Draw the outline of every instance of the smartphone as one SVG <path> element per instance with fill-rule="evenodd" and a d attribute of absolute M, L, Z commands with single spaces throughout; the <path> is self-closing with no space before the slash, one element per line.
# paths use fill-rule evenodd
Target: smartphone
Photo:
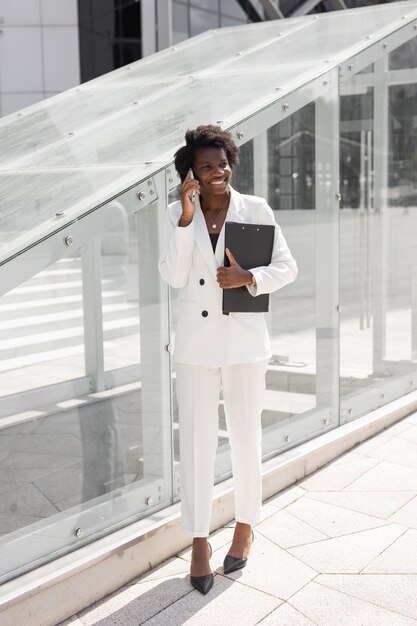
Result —
<path fill-rule="evenodd" d="M 192 202 L 196 201 L 195 200 L 196 194 L 197 193 L 193 191 L 190 195 L 189 197 Z M 191 179 L 195 179 L 192 169 L 190 167 L 189 171 L 189 175 Z"/>

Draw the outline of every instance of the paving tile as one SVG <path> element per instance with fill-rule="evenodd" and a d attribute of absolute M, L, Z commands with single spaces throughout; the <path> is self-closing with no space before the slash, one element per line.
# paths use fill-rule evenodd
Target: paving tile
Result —
<path fill-rule="evenodd" d="M 416 626 L 415 621 L 411 619 L 362 600 L 323 586 L 314 582 L 312 582 L 291 598 L 291 604 L 299 611 L 310 619 L 318 626 L 374 626 L 378 625 L 401 626 Z"/>
<path fill-rule="evenodd" d="M 19 529 L 30 525 L 39 521 L 39 517 L 32 516 L 28 516 L 6 513 L 8 514 L 0 513 L 0 534 L 7 534 Z"/>
<path fill-rule="evenodd" d="M 364 455 L 360 453 L 357 447 L 352 450 L 354 451 L 349 451 L 343 454 L 339 457 L 330 462 L 333 467 L 349 463 L 360 461 L 364 459 Z"/>
<path fill-rule="evenodd" d="M 76 615 L 75 615 L 59 623 L 57 626 L 82 626 L 82 622 L 80 621 Z"/>
<path fill-rule="evenodd" d="M 340 492 L 309 492 L 306 497 L 338 506 L 350 510 L 372 515 L 384 519 L 390 518 L 390 521 L 396 521 L 401 523 L 400 519 L 393 520 L 390 516 L 403 506 L 407 502 L 414 498 L 417 492 L 395 492 L 397 491 L 384 492 L 362 491 L 364 492 L 342 491 Z"/>
<path fill-rule="evenodd" d="M 396 436 L 406 431 L 410 428 L 416 423 L 415 418 L 415 414 L 412 416 L 408 416 L 400 420 L 388 428 L 387 431 L 392 435 Z"/>
<path fill-rule="evenodd" d="M 34 453 L 26 451 L 27 452 L 19 452 L 9 456 L 8 458 L 1 462 L 0 470 L 9 469 L 39 469 L 48 468 L 52 469 L 71 466 L 79 460 L 77 457 L 59 454 Z"/>
<path fill-rule="evenodd" d="M 382 444 L 382 445 L 372 451 L 372 457 L 410 467 L 417 468 L 417 444 L 399 437 L 396 437 L 391 440 Z"/>
<path fill-rule="evenodd" d="M 84 471 L 82 467 L 73 467 L 69 468 L 65 468 L 52 472 L 46 476 L 34 481 L 39 490 L 47 496 L 54 503 L 58 501 L 62 502 L 68 498 L 76 496 L 79 504 L 82 500 L 82 491 L 83 487 Z"/>
<path fill-rule="evenodd" d="M 84 610 L 76 613 L 83 626 L 91 626 L 100 622 L 100 626 L 125 626 L 129 624 L 139 625 L 174 603 L 174 607 L 178 599 L 193 593 L 188 576 L 175 576 L 167 578 L 153 580 L 123 587 Z"/>
<path fill-rule="evenodd" d="M 285 507 L 304 495 L 305 495 L 305 490 L 299 486 L 294 486 L 270 498 L 264 503 L 264 507 L 267 504 L 275 507 L 276 508 L 281 509 Z"/>
<path fill-rule="evenodd" d="M 347 464 L 334 465 L 330 464 L 318 471 L 313 476 L 302 481 L 302 487 L 309 491 L 337 491 L 345 487 L 364 474 L 378 463 L 378 459 L 364 458 Z"/>
<path fill-rule="evenodd" d="M 354 511 L 349 510 L 310 498 L 304 497 L 287 507 L 286 511 L 298 518 L 329 537 L 335 537 L 384 525 L 388 522 L 379 518 Z"/>
<path fill-rule="evenodd" d="M 399 434 L 399 438 L 408 440 L 409 441 L 417 444 L 417 425 L 413 425 L 408 429 Z"/>
<path fill-rule="evenodd" d="M 4 514 L 8 513 L 12 515 L 16 514 L 43 518 L 57 514 L 57 509 L 51 503 L 32 483 L 27 484 L 15 487 L 1 494 L 0 503 L 0 512 Z"/>
<path fill-rule="evenodd" d="M 309 545 L 289 548 L 288 552 L 321 573 L 356 573 L 360 571 L 389 546 L 404 532 L 404 528 L 393 523 L 385 526 L 316 542 Z"/>
<path fill-rule="evenodd" d="M 395 522 L 405 526 L 417 529 L 417 497 L 415 497 L 407 503 L 391 516 L 390 519 L 391 522 Z"/>
<path fill-rule="evenodd" d="M 278 545 L 283 548 L 300 545 L 313 542 L 319 540 L 329 538 L 326 535 L 300 520 L 286 510 L 280 510 L 263 522 L 256 526 L 256 530 L 269 539 Z"/>
<path fill-rule="evenodd" d="M 213 589 L 205 596 L 194 590 L 158 614 L 147 622 L 145 626 L 181 626 L 185 624 L 189 626 L 212 626 L 217 624 L 247 626 L 253 626 L 280 604 L 280 600 L 262 592 L 219 575 L 215 576 Z M 123 626 L 129 623 L 139 624 L 143 622 L 125 622 Z M 100 622 L 100 626 L 107 626 L 106 622 Z M 107 624 L 116 624 L 120 623 L 114 621 Z"/>
<path fill-rule="evenodd" d="M 182 576 L 188 575 L 190 566 L 189 562 L 177 557 L 175 557 L 163 563 L 159 566 L 151 570 L 130 583 L 128 585 L 135 584 L 176 576 Z"/>
<path fill-rule="evenodd" d="M 257 533 L 247 564 L 245 568 L 227 575 L 228 578 L 238 580 L 244 584 L 282 599 L 286 599 L 315 577 L 318 573 L 314 568 L 306 565 L 271 541 Z"/>
<path fill-rule="evenodd" d="M 4 450 L 0 452 L 0 462 L 7 458 L 9 456 L 10 452 L 8 450 Z"/>
<path fill-rule="evenodd" d="M 401 576 L 386 574 L 334 575 L 324 574 L 318 576 L 314 581 L 320 584 L 372 603 L 382 607 L 412 618 L 417 619 L 417 575 L 405 575 Z"/>
<path fill-rule="evenodd" d="M 0 462 L 0 482 L 2 483 L 25 484 L 29 483 L 38 478 L 46 476 L 51 472 L 51 468 L 46 467 L 44 468 L 35 468 L 27 469 L 9 468 L 3 469 Z"/>
<path fill-rule="evenodd" d="M 313 622 L 287 602 L 285 602 L 273 611 L 265 618 L 259 622 L 257 626 L 315 626 Z"/>
<path fill-rule="evenodd" d="M 355 449 L 357 453 L 362 455 L 371 456 L 374 449 L 378 447 L 383 443 L 390 441 L 394 435 L 391 435 L 389 430 L 385 430 L 380 433 L 366 440 L 358 445 Z"/>
<path fill-rule="evenodd" d="M 363 573 L 385 573 L 408 574 L 417 574 L 417 530 L 409 529 L 382 553 L 364 568 Z"/>
<path fill-rule="evenodd" d="M 385 461 L 380 461 L 377 466 L 372 468 L 365 474 L 345 487 L 346 491 L 415 491 L 417 484 L 417 469 L 406 467 L 402 465 Z"/>

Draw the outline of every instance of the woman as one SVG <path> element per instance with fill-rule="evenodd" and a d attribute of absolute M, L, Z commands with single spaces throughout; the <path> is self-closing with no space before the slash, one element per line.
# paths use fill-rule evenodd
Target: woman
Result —
<path fill-rule="evenodd" d="M 219 393 L 222 388 L 231 452 L 235 491 L 235 509 L 236 525 L 232 543 L 224 562 L 224 572 L 228 573 L 245 566 L 253 539 L 252 527 L 260 520 L 262 498 L 261 463 L 261 419 L 267 363 L 271 356 L 270 343 L 263 313 L 222 313 L 222 290 L 246 286 L 252 296 L 273 292 L 294 280 L 297 274 L 297 267 L 271 211 L 263 198 L 241 194 L 230 187 L 232 169 L 238 162 L 239 150 L 229 133 L 216 126 L 209 125 L 186 131 L 186 144 L 175 154 L 175 166 L 182 181 L 179 200 L 168 207 L 166 242 L 159 264 L 160 275 L 171 287 L 180 288 L 178 318 L 175 341 L 176 383 L 180 428 L 182 528 L 193 536 L 192 556 L 190 573 L 192 585 L 202 593 L 207 593 L 214 583 L 209 561 L 211 550 L 208 540 L 211 514 L 214 466 L 217 444 Z M 245 270 L 238 265 L 231 250 L 226 250 L 231 267 L 224 267 L 224 224 L 225 220 L 235 222 L 271 224 L 275 226 L 272 260 L 268 266 Z"/>

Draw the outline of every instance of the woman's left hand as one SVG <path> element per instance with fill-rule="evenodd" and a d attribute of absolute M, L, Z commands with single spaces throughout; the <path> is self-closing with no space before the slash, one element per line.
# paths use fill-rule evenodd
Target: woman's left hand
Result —
<path fill-rule="evenodd" d="M 235 288 L 251 284 L 253 279 L 251 272 L 248 271 L 241 268 L 228 248 L 225 251 L 230 263 L 230 267 L 220 267 L 217 271 L 217 280 L 221 289 L 226 289 Z"/>

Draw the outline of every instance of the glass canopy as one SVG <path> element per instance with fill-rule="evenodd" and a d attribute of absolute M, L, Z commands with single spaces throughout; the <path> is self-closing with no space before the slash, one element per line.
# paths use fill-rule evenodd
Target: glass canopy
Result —
<path fill-rule="evenodd" d="M 0 177 L 2 193 L 2 208 L 0 216 L 0 264 L 4 262 L 130 187 L 142 181 L 171 162 L 173 153 L 182 142 L 185 129 L 203 123 L 220 123 L 229 129 L 260 109 L 343 62 L 396 29 L 413 20 L 417 14 L 417 2 L 407 1 L 381 6 L 221 29 L 208 32 L 4 118 L 0 122 Z"/>

